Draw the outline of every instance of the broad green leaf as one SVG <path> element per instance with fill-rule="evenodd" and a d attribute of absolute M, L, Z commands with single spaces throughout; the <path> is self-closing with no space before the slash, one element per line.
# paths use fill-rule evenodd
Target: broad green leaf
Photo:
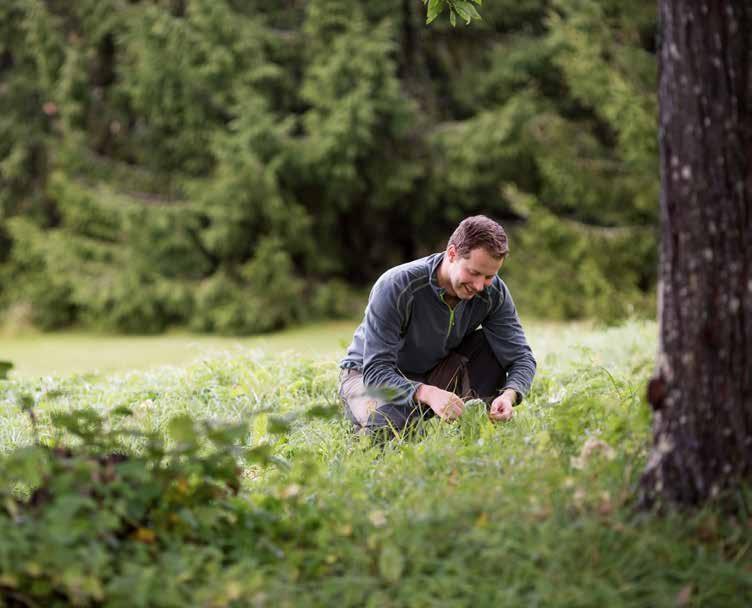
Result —
<path fill-rule="evenodd" d="M 7 379 L 8 372 L 15 366 L 9 361 L 0 361 L 0 380 Z"/>
<path fill-rule="evenodd" d="M 453 8 L 459 17 L 469 23 L 470 17 L 469 13 L 465 6 L 467 2 L 457 1 L 453 3 Z"/>
<path fill-rule="evenodd" d="M 473 5 L 469 3 L 466 4 L 468 4 L 467 8 L 473 19 L 481 19 L 481 15 Z"/>
<path fill-rule="evenodd" d="M 50 452 L 46 449 L 35 446 L 26 446 L 17 449 L 9 454 L 5 459 L 3 463 L 3 474 L 6 480 L 11 480 L 21 482 L 29 485 L 32 487 L 37 486 L 48 472 L 50 468 Z"/>
<path fill-rule="evenodd" d="M 27 393 L 21 393 L 20 395 L 16 395 L 15 400 L 16 404 L 23 410 L 28 410 L 33 408 L 35 404 L 35 401 L 33 397 Z"/>
<path fill-rule="evenodd" d="M 450 22 L 452 26 L 452 27 L 456 27 L 456 12 L 450 9 Z"/>
<path fill-rule="evenodd" d="M 243 441 L 248 432 L 248 426 L 245 422 L 236 424 L 227 424 L 213 425 L 204 423 L 207 438 L 211 441 L 218 447 L 223 447 L 230 446 Z"/>
<path fill-rule="evenodd" d="M 133 415 L 133 411 L 126 406 L 118 406 L 111 411 L 111 415 L 114 417 L 128 417 Z"/>
<path fill-rule="evenodd" d="M 404 569 L 404 559 L 399 548 L 391 543 L 387 543 L 382 547 L 379 558 L 379 570 L 382 577 L 389 582 L 395 583 L 400 579 Z"/>
<path fill-rule="evenodd" d="M 192 417 L 185 414 L 174 416 L 168 423 L 168 435 L 177 443 L 196 445 L 197 441 L 197 436 Z"/>
<path fill-rule="evenodd" d="M 550 445 L 551 439 L 550 435 L 548 431 L 543 430 L 537 433 L 535 437 L 537 446 L 541 450 L 545 449 Z"/>
<path fill-rule="evenodd" d="M 380 387 L 369 386 L 365 388 L 366 395 L 373 398 L 385 401 L 389 401 L 397 399 L 401 395 L 401 391 L 394 387 L 386 387 L 388 386 Z"/>
<path fill-rule="evenodd" d="M 445 7 L 445 0 L 428 0 L 427 17 L 426 24 L 429 24 L 435 20 L 443 11 Z"/>
<path fill-rule="evenodd" d="M 271 434 L 280 434 L 288 432 L 291 428 L 291 421 L 285 417 L 277 416 L 271 416 L 268 420 L 268 432 Z"/>
<path fill-rule="evenodd" d="M 271 460 L 272 453 L 270 444 L 262 444 L 243 451 L 242 456 L 245 462 L 251 464 L 258 463 L 265 464 Z"/>
<path fill-rule="evenodd" d="M 453 3 L 453 7 L 457 14 L 468 24 L 470 23 L 473 18 L 480 18 L 479 14 L 471 2 L 463 0 L 457 0 Z"/>
<path fill-rule="evenodd" d="M 59 411 L 51 413 L 50 417 L 54 426 L 65 429 L 74 434 L 84 439 L 91 439 L 100 435 L 103 424 L 103 420 L 101 416 L 91 408 L 74 410 L 73 412 L 61 412 Z"/>
<path fill-rule="evenodd" d="M 264 437 L 269 431 L 268 419 L 268 415 L 264 414 L 259 414 L 254 418 L 252 427 L 253 437 L 255 442 L 259 438 Z"/>
<path fill-rule="evenodd" d="M 337 415 L 340 410 L 340 406 L 336 405 L 315 405 L 306 410 L 306 417 L 311 418 L 331 418 Z"/>

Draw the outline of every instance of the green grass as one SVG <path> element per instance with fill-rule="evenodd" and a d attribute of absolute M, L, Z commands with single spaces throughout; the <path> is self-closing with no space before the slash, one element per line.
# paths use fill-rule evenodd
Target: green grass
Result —
<path fill-rule="evenodd" d="M 317 324 L 267 335 L 241 338 L 179 333 L 151 336 L 128 336 L 70 332 L 42 333 L 0 337 L 0 360 L 8 360 L 14 364 L 12 375 L 16 377 L 94 373 L 103 373 L 152 368 L 164 365 L 185 365 L 200 357 L 223 351 L 253 348 L 272 353 L 294 350 L 305 356 L 336 356 L 348 344 L 357 323 L 352 320 Z"/>
<path fill-rule="evenodd" d="M 357 325 L 357 321 L 337 321 L 304 326 L 266 335 L 246 337 L 224 337 L 211 335 L 176 333 L 153 336 L 129 336 L 71 332 L 45 333 L 30 333 L 19 335 L 7 335 L 0 338 L 0 360 L 11 361 L 14 366 L 10 376 L 14 378 L 31 378 L 37 376 L 57 376 L 75 374 L 102 374 L 151 369 L 161 366 L 185 366 L 198 359 L 229 351 L 234 352 L 251 349 L 270 354 L 294 352 L 305 357 L 313 357 L 323 360 L 333 360 L 342 356 Z M 525 322 L 526 331 L 540 363 L 551 353 L 559 357 L 569 348 L 586 348 L 589 343 L 597 344 L 603 339 L 591 331 L 591 323 Z M 646 324 L 639 330 L 644 340 L 653 341 L 654 325 Z"/>
<path fill-rule="evenodd" d="M 510 423 L 493 425 L 481 411 L 472 408 L 456 423 L 429 422 L 422 437 L 375 446 L 351 433 L 341 417 L 309 419 L 300 415 L 313 405 L 336 404 L 336 356 L 277 354 L 244 349 L 206 357 L 190 365 L 94 377 L 29 378 L 0 383 L 0 451 L 7 452 L 32 442 L 31 425 L 19 406 L 21 393 L 35 400 L 40 441 L 54 444 L 67 441 L 49 422 L 49 412 L 89 406 L 104 414 L 125 405 L 134 411 L 128 423 L 146 431 L 165 432 L 172 417 L 184 413 L 207 420 L 251 421 L 247 445 L 268 445 L 287 467 L 250 464 L 243 469 L 243 489 L 233 508 L 249 509 L 250 516 L 215 546 L 184 548 L 167 560 L 170 546 L 149 558 L 149 576 L 131 564 L 128 603 L 111 605 L 302 606 L 748 606 L 752 591 L 752 528 L 746 518 L 725 516 L 710 507 L 700 512 L 660 515 L 635 511 L 634 497 L 650 443 L 650 413 L 643 398 L 655 351 L 656 324 L 631 323 L 615 328 L 530 324 L 528 332 L 540 365 L 532 391 Z M 191 577 L 179 575 L 176 560 L 187 551 L 193 557 Z M 289 430 L 271 433 L 272 413 L 290 418 Z M 101 582 L 114 599 L 124 582 L 120 578 Z M 596 438 L 609 447 L 583 455 L 583 446 Z M 12 552 L 0 539 L 0 561 Z"/>

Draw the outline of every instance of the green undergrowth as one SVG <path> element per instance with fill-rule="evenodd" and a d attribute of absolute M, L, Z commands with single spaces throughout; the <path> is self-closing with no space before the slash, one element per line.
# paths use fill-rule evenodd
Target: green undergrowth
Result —
<path fill-rule="evenodd" d="M 573 336 L 540 334 L 539 367 L 534 386 L 510 423 L 492 424 L 478 402 L 470 402 L 463 418 L 451 425 L 432 419 L 419 435 L 376 445 L 351 433 L 338 408 L 336 363 L 298 356 L 269 356 L 252 350 L 208 358 L 191 366 L 102 377 L 77 376 L 0 382 L 0 441 L 3 494 L 0 515 L 0 605 L 11 606 L 630 606 L 746 606 L 752 593 L 752 521 L 747 514 L 727 517 L 713 507 L 691 513 L 652 514 L 635 509 L 636 489 L 650 443 L 650 414 L 643 397 L 655 350 L 650 327 L 632 324 Z"/>

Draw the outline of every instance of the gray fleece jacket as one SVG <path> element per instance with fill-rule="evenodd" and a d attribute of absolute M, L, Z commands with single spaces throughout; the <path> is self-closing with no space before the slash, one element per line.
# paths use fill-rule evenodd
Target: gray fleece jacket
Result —
<path fill-rule="evenodd" d="M 422 374 L 430 370 L 453 349 L 457 348 L 465 336 L 480 326 L 499 363 L 508 372 L 504 388 L 515 389 L 518 404 L 530 388 L 536 369 L 536 363 L 523 331 L 509 290 L 499 277 L 495 276 L 491 285 L 469 300 L 461 300 L 452 310 L 443 298 L 444 290 L 437 284 L 437 271 L 445 255 L 441 252 L 390 269 L 379 278 L 372 289 L 363 320 L 357 329 L 340 367 L 362 370 L 366 387 L 395 389 L 394 403 L 410 403 L 420 383 L 407 379 L 402 373 Z"/>

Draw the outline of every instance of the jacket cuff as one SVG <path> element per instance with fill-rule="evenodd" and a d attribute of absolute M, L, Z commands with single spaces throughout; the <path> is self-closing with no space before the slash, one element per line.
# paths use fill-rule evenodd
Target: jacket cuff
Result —
<path fill-rule="evenodd" d="M 418 402 L 417 396 L 417 392 L 420 387 L 424 384 L 423 382 L 415 381 L 411 381 L 412 385 L 413 385 L 413 389 L 410 395 L 410 399 L 414 402 Z"/>
<path fill-rule="evenodd" d="M 514 405 L 520 404 L 523 400 L 524 396 L 522 392 L 518 387 L 514 386 L 504 386 L 499 392 L 500 395 L 505 391 L 510 389 L 515 391 L 516 395 L 516 399 Z"/>

